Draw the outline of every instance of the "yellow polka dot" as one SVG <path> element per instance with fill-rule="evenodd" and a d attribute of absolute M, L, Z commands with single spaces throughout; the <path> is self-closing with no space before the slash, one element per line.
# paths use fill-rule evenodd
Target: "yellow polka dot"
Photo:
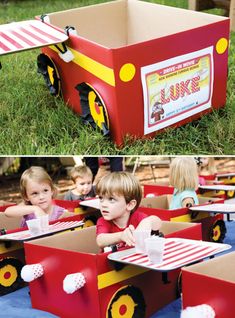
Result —
<path fill-rule="evenodd" d="M 216 52 L 219 54 L 223 54 L 226 50 L 228 46 L 228 40 L 225 38 L 220 38 L 216 44 Z"/>
<path fill-rule="evenodd" d="M 136 70 L 134 65 L 130 63 L 126 63 L 128 64 L 124 64 L 121 68 L 119 74 L 120 79 L 124 82 L 127 82 L 132 80 L 135 75 Z"/>

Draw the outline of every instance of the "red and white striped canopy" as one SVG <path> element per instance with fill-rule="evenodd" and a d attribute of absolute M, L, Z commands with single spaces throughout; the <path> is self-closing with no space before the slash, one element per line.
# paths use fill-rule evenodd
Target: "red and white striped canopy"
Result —
<path fill-rule="evenodd" d="M 163 262 L 158 264 L 154 264 L 149 261 L 148 256 L 143 254 L 135 253 L 135 248 L 113 253 L 108 255 L 108 258 L 112 260 L 122 262 L 128 264 L 136 265 L 150 269 L 154 270 L 163 271 L 169 271 L 187 265 L 218 253 L 231 248 L 231 246 L 227 244 L 214 243 L 194 240 L 173 238 L 169 238 L 171 239 L 166 239 L 163 260 Z"/>
<path fill-rule="evenodd" d="M 59 31 L 52 27 L 38 20 L 28 20 L 30 21 L 15 22 L 7 24 L 0 25 L 0 55 L 2 55 L 25 50 L 46 46 L 63 42 L 67 40 L 68 36 L 61 31 Z"/>

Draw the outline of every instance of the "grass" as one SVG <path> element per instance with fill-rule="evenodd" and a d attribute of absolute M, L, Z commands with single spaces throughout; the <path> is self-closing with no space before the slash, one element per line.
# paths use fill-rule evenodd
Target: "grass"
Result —
<path fill-rule="evenodd" d="M 229 73 L 227 89 L 227 102 L 225 108 L 215 111 L 197 121 L 176 129 L 168 129 L 151 140 L 132 140 L 127 137 L 122 148 L 117 148 L 109 139 L 102 136 L 99 131 L 94 131 L 89 127 L 83 125 L 79 117 L 70 110 L 61 99 L 50 96 L 44 84 L 42 77 L 37 74 L 36 60 L 39 50 L 34 50 L 0 57 L 3 66 L 0 72 L 0 155 L 71 155 L 75 154 L 98 155 L 155 155 L 197 154 L 230 155 L 235 154 L 235 104 L 234 100 L 235 88 L 235 34 L 232 32 L 229 56 Z M 0 24 L 28 19 L 33 19 L 35 15 L 68 9 L 94 3 L 104 2 L 104 0 L 85 0 L 81 1 L 51 0 L 21 0 L 15 1 L 0 1 Z M 153 2 L 186 8 L 187 0 L 158 0 Z"/>

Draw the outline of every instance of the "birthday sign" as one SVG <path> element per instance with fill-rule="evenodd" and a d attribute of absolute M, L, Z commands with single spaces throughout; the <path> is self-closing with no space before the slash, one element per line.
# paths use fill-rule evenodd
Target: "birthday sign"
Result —
<path fill-rule="evenodd" d="M 195 52 L 176 57 L 171 59 L 150 65 L 141 68 L 141 77 L 143 89 L 144 101 L 144 133 L 147 134 L 159 130 L 211 107 L 211 102 L 213 86 L 213 46 L 208 48 Z"/>

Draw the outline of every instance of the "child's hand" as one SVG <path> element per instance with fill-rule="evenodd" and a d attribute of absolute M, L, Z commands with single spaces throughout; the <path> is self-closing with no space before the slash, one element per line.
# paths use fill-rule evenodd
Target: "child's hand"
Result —
<path fill-rule="evenodd" d="M 36 218 L 41 217 L 39 216 L 44 216 L 46 214 L 40 207 L 36 206 L 33 207 L 34 210 L 34 214 Z"/>
<path fill-rule="evenodd" d="M 121 235 L 121 240 L 126 243 L 127 246 L 134 246 L 135 244 L 134 235 L 133 237 L 133 232 L 135 229 L 133 225 L 129 225 L 129 227 L 124 230 Z"/>

